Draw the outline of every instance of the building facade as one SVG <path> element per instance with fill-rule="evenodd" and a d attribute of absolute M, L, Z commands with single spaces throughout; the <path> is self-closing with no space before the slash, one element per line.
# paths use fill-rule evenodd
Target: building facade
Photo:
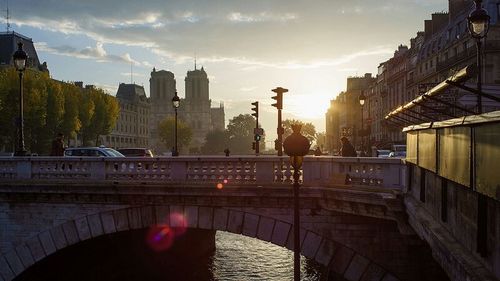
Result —
<path fill-rule="evenodd" d="M 120 107 L 120 113 L 116 122 L 116 126 L 112 131 L 110 135 L 104 137 L 102 143 L 109 147 L 119 148 L 132 147 L 150 147 L 150 141 L 149 137 L 150 133 L 150 125 L 151 107 L 150 100 L 147 98 L 143 87 L 139 85 L 120 83 L 116 96 Z"/>
<path fill-rule="evenodd" d="M 443 102 L 432 102 L 422 106 L 417 106 L 391 122 L 384 119 L 387 114 L 397 108 L 411 101 L 467 66 L 476 64 L 477 57 L 476 40 L 469 35 L 467 18 L 474 7 L 474 0 L 449 0 L 449 12 L 434 13 L 429 20 L 424 20 L 424 31 L 417 32 L 416 36 L 410 40 L 410 48 L 400 45 L 391 58 L 379 65 L 377 75 L 366 88 L 362 89 L 367 99 L 363 113 L 363 122 L 368 135 L 364 139 L 370 148 L 390 148 L 392 144 L 402 144 L 406 143 L 405 134 L 401 133 L 402 126 L 410 122 L 416 124 L 462 116 L 477 112 L 477 96 L 464 90 L 452 87 L 438 96 Z M 483 64 L 482 68 L 483 78 L 483 91 L 490 94 L 500 96 L 500 27 L 498 23 L 500 19 L 500 0 L 484 0 L 483 6 L 491 17 L 489 32 L 487 38 L 483 40 Z M 335 151 L 338 146 L 338 136 L 345 134 L 345 127 L 352 128 L 361 126 L 361 119 L 355 116 L 353 109 L 356 94 L 351 94 L 349 90 L 342 93 L 333 101 L 326 115 L 327 142 L 330 150 Z M 486 112 L 500 109 L 500 104 L 484 97 L 482 111 Z M 464 85 L 475 89 L 477 82 L 476 77 L 471 77 Z M 360 145 L 353 134 L 351 140 Z M 345 120 L 352 119 L 350 124 Z"/>
<path fill-rule="evenodd" d="M 362 108 L 359 102 L 360 95 L 365 92 L 374 81 L 371 73 L 368 73 L 361 77 L 349 77 L 347 80 L 347 87 L 346 91 L 339 94 L 335 100 L 331 101 L 331 105 L 326 114 L 326 142 L 327 150 L 333 153 L 340 151 L 340 138 L 344 136 L 348 137 L 355 147 L 359 149 L 363 141 L 361 134 L 361 120 Z"/>
<path fill-rule="evenodd" d="M 187 72 L 185 79 L 185 98 L 181 98 L 180 105 L 178 109 L 178 119 L 189 126 L 192 132 L 192 138 L 188 148 L 184 147 L 185 151 L 180 151 L 183 153 L 196 153 L 204 143 L 206 134 L 214 130 L 224 130 L 225 126 L 224 106 L 220 103 L 219 107 L 212 108 L 209 90 L 209 80 L 206 72 L 203 67 L 200 69 L 195 69 Z M 172 148 L 167 148 L 160 139 L 159 135 L 158 126 L 165 118 L 174 116 L 174 109 L 172 105 L 172 100 L 176 91 L 176 81 L 173 73 L 168 71 L 152 69 L 150 83 L 151 114 L 150 131 L 151 147 L 158 152 L 169 152 Z"/>

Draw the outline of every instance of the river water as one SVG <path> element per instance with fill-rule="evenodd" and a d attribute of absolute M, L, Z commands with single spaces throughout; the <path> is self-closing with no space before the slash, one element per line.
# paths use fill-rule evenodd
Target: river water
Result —
<path fill-rule="evenodd" d="M 213 264 L 210 266 L 213 273 L 214 280 L 274 280 L 278 281 L 289 280 L 293 280 L 293 252 L 281 247 L 265 242 L 259 240 L 224 232 L 217 232 L 216 237 L 216 251 L 213 257 Z M 307 281 L 320 280 L 320 267 L 302 257 L 301 262 L 301 280 Z"/>
<path fill-rule="evenodd" d="M 144 280 L 155 281 L 214 281 L 218 280 L 281 281 L 293 280 L 293 252 L 273 244 L 252 238 L 220 231 L 215 234 L 216 250 L 209 256 L 194 259 L 188 253 L 187 257 L 181 257 L 164 252 L 154 252 L 147 246 L 144 238 L 147 234 L 147 230 L 133 230 L 95 238 L 66 248 L 40 261 L 14 280 L 19 281 L 30 280 L 45 281 L 65 280 L 78 281 L 140 281 Z M 301 279 L 306 281 L 321 280 L 321 268 L 313 262 L 302 257 L 301 264 Z"/>

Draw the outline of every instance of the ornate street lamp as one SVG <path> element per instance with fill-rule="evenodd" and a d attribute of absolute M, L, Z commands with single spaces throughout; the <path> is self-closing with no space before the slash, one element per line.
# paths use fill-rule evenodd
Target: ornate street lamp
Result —
<path fill-rule="evenodd" d="M 180 99 L 177 94 L 177 92 L 175 92 L 175 94 L 173 98 L 172 99 L 172 105 L 174 109 L 175 113 L 175 123 L 174 136 L 174 140 L 175 146 L 174 144 L 174 149 L 172 152 L 172 156 L 177 156 L 179 155 L 178 150 L 178 140 L 177 133 L 178 117 L 178 113 L 177 111 L 180 105 Z"/>
<path fill-rule="evenodd" d="M 359 96 L 359 103 L 361 107 L 361 131 L 360 129 L 361 135 L 361 155 L 359 156 L 365 156 L 364 153 L 364 128 L 363 111 L 366 98 L 363 93 L 362 91 L 361 94 Z"/>
<path fill-rule="evenodd" d="M 478 94 L 477 101 L 478 113 L 481 114 L 482 112 L 482 66 L 481 47 L 482 43 L 481 40 L 486 37 L 489 29 L 490 17 L 485 9 L 481 8 L 481 0 L 475 0 L 475 8 L 470 14 L 468 18 L 468 26 L 469 32 L 472 37 L 476 39 L 477 51 L 477 66 L 478 70 L 477 79 L 477 86 Z"/>
<path fill-rule="evenodd" d="M 309 152 L 310 144 L 309 140 L 300 133 L 301 125 L 295 123 L 292 127 L 293 133 L 285 139 L 283 144 L 284 152 L 289 155 L 291 164 L 294 170 L 293 177 L 294 181 L 293 185 L 294 203 L 294 218 L 293 222 L 294 228 L 294 281 L 300 281 L 300 226 L 299 203 L 299 188 L 300 186 L 299 182 L 300 174 L 299 170 L 301 169 L 303 158 Z"/>
<path fill-rule="evenodd" d="M 18 147 L 13 156 L 24 156 L 27 154 L 24 143 L 24 125 L 23 102 L 23 73 L 26 68 L 26 63 L 28 56 L 23 49 L 23 43 L 19 41 L 18 45 L 18 49 L 13 55 L 13 59 L 16 70 L 19 72 L 19 99 L 20 97 L 19 104 L 19 118 L 17 123 L 18 125 Z"/>

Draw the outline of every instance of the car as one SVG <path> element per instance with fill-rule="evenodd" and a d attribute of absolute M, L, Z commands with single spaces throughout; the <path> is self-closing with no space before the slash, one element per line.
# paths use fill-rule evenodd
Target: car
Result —
<path fill-rule="evenodd" d="M 78 147 L 74 148 L 66 148 L 64 152 L 64 156 L 67 157 L 125 157 L 124 155 L 117 151 L 111 148 L 103 147 Z"/>
<path fill-rule="evenodd" d="M 118 149 L 118 151 L 127 157 L 154 157 L 151 149 L 145 148 L 120 148 L 122 149 Z"/>
<path fill-rule="evenodd" d="M 388 157 L 393 158 L 406 158 L 406 151 L 392 151 L 389 155 Z"/>
<path fill-rule="evenodd" d="M 391 152 L 390 150 L 376 150 L 376 157 L 381 158 L 388 158 Z"/>

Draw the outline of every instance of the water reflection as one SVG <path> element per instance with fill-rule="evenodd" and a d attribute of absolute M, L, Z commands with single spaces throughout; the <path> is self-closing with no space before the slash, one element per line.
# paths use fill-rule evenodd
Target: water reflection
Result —
<path fill-rule="evenodd" d="M 16 280 L 78 280 L 129 281 L 150 280 L 154 281 L 183 280 L 187 281 L 244 280 L 269 280 L 284 281 L 293 279 L 293 253 L 283 248 L 259 240 L 219 231 L 215 236 L 216 244 L 216 250 L 209 256 L 193 258 L 191 254 L 183 252 L 179 255 L 179 249 L 175 250 L 175 246 L 168 251 L 158 252 L 151 249 L 147 242 L 148 230 L 143 229 L 118 233 L 97 238 L 83 242 L 60 251 L 41 261 L 19 276 Z M 307 281 L 320 280 L 320 268 L 312 262 L 302 259 L 301 263 L 302 271 L 302 279 Z"/>

